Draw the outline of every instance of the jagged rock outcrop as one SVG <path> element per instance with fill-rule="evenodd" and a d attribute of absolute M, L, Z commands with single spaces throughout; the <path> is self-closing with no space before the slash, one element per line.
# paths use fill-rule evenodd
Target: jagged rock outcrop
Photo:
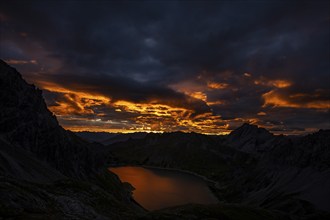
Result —
<path fill-rule="evenodd" d="M 25 82 L 17 71 L 0 60 L 0 110 L 0 132 L 2 137 L 15 147 L 24 149 L 35 154 L 41 160 L 46 162 L 67 176 L 83 178 L 98 169 L 101 165 L 103 161 L 97 161 L 95 156 L 89 148 L 92 146 L 78 138 L 72 133 L 64 130 L 58 123 L 55 116 L 49 111 L 42 97 L 42 92 L 36 87 Z"/>

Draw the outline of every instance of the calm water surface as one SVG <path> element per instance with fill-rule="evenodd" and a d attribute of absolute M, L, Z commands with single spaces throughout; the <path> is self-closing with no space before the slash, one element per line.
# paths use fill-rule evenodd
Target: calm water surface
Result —
<path fill-rule="evenodd" d="M 203 179 L 193 175 L 178 171 L 167 170 L 151 168 L 135 167 L 118 167 L 114 168 L 108 168 L 114 173 L 118 175 L 122 182 L 128 182 L 134 186 L 133 196 L 135 200 L 145 208 L 149 210 L 154 210 L 177 205 L 181 205 L 189 203 L 209 204 L 213 204 L 218 202 L 217 198 L 212 193 Z"/>

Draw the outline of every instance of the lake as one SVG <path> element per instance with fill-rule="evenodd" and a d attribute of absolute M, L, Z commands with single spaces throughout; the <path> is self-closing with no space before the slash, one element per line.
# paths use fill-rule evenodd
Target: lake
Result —
<path fill-rule="evenodd" d="M 172 206 L 181 205 L 190 203 L 207 204 L 214 204 L 218 202 L 217 198 L 212 193 L 208 187 L 207 182 L 203 179 L 197 176 L 187 173 L 174 170 L 170 170 L 153 168 L 126 166 L 124 167 L 120 167 L 108 168 L 114 173 L 118 175 L 122 182 L 129 182 L 135 189 L 133 192 L 133 198 L 142 206 L 148 210 L 155 210 Z"/>

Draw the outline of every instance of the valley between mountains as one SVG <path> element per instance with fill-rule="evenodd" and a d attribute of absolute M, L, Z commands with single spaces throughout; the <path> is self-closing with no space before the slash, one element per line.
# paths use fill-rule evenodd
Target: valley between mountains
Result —
<path fill-rule="evenodd" d="M 330 219 L 330 130 L 323 130 L 304 136 L 294 136 L 274 135 L 265 129 L 249 124 L 244 124 L 226 136 L 217 136 L 177 132 L 158 134 L 153 133 L 115 134 L 84 132 L 75 133 L 61 128 L 54 114 L 48 110 L 40 90 L 33 85 L 28 84 L 16 70 L 0 59 L 0 219 L 157 219 L 179 219 L 270 220 L 274 219 L 303 220 L 323 220 Z M 128 183 L 124 183 L 107 168 L 127 165 L 148 166 L 181 170 L 196 174 L 208 180 L 209 187 L 220 203 L 208 205 L 189 204 L 152 211 L 147 211 L 132 198 L 133 187 Z"/>

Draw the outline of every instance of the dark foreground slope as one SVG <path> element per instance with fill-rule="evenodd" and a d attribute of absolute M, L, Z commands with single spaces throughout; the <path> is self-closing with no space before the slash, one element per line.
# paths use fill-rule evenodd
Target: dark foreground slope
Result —
<path fill-rule="evenodd" d="M 131 192 L 119 180 L 115 175 L 107 171 L 104 165 L 104 157 L 95 153 L 98 146 L 90 144 L 82 140 L 72 133 L 65 130 L 59 125 L 55 117 L 47 108 L 39 89 L 32 85 L 26 83 L 18 72 L 0 60 L 0 218 L 27 219 L 115 219 L 131 219 L 142 212 L 131 200 Z"/>
<path fill-rule="evenodd" d="M 237 205 L 216 208 L 209 206 L 198 206 L 202 213 L 214 213 L 218 210 L 232 209 L 243 214 L 236 219 L 249 219 L 243 212 L 237 210 L 250 210 L 250 213 L 261 215 L 266 212 L 271 213 L 274 218 L 305 219 L 328 219 L 330 210 L 330 168 L 329 164 L 330 158 L 330 130 L 322 131 L 303 137 L 292 138 L 284 136 L 275 136 L 266 130 L 253 125 L 245 124 L 228 135 L 216 137 L 190 133 L 148 134 L 144 139 L 135 140 L 131 139 L 122 143 L 117 143 L 109 146 L 112 153 L 111 161 L 119 164 L 127 164 L 148 165 L 188 170 L 204 176 L 217 183 L 211 186 L 213 190 L 224 204 L 233 203 Z M 185 207 L 180 209 L 169 209 L 166 213 L 191 213 L 192 207 Z M 258 219 L 257 215 L 251 219 Z"/>

